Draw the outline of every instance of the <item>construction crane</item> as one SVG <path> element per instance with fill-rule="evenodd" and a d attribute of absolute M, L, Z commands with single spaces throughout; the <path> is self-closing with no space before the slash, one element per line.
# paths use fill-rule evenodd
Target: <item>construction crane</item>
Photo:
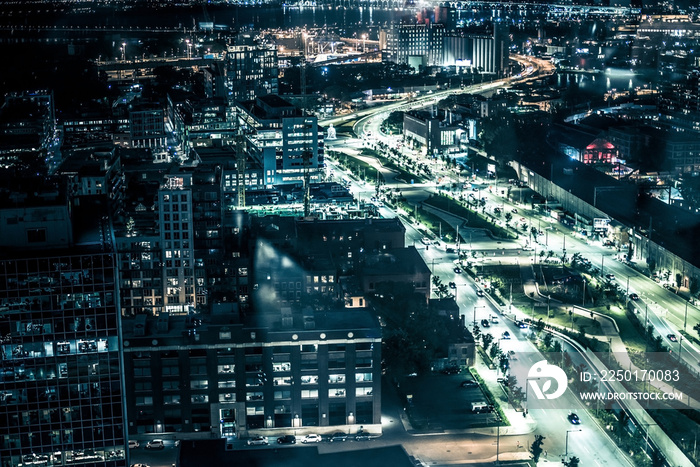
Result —
<path fill-rule="evenodd" d="M 244 136 L 240 127 L 235 139 L 236 143 L 236 206 L 239 208 L 245 208 L 245 182 L 246 158 Z"/>

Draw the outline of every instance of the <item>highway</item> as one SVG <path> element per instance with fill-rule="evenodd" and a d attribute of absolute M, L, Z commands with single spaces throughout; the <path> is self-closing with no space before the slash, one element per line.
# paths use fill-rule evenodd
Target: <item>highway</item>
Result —
<path fill-rule="evenodd" d="M 535 79 L 544 75 L 554 73 L 554 66 L 549 62 L 532 57 L 511 55 L 510 58 L 522 64 L 524 68 L 523 73 L 511 77 L 465 87 L 464 89 L 452 89 L 437 91 L 410 99 L 405 99 L 357 111 L 346 115 L 319 119 L 319 126 L 327 127 L 331 125 L 336 126 L 350 121 L 359 120 L 355 125 L 355 134 L 360 135 L 365 134 L 364 127 L 366 121 L 383 113 L 387 116 L 394 111 L 405 111 L 423 108 L 455 94 L 470 93 L 481 93 L 512 85 L 519 82 Z"/>

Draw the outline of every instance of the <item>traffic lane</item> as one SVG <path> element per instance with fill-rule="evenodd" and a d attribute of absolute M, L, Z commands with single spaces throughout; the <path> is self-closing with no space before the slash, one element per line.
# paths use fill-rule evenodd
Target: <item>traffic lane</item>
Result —
<path fill-rule="evenodd" d="M 657 306 L 650 306 L 646 314 L 644 307 L 636 308 L 637 316 L 642 324 L 646 317 L 648 324 L 652 325 L 657 334 L 662 337 L 662 342 L 673 354 L 677 356 L 680 347 L 682 346 L 680 357 L 686 364 L 690 368 L 696 372 L 700 369 L 700 350 L 687 339 L 683 339 L 681 334 L 673 327 L 669 323 L 666 318 L 668 314 L 664 309 Z M 672 336 L 676 339 L 673 340 L 668 336 Z"/>
<path fill-rule="evenodd" d="M 599 430 L 584 408 L 576 394 L 569 390 L 557 400 L 536 400 L 531 403 L 525 402 L 529 413 L 538 423 L 538 430 L 548 438 L 545 449 L 556 456 L 565 453 L 565 439 L 560 435 L 571 429 L 577 429 L 582 425 L 590 427 L 592 431 L 580 439 L 578 445 L 571 444 L 573 440 L 569 438 L 569 450 L 570 454 L 573 447 L 601 462 L 618 459 L 619 454 L 615 445 L 610 443 L 600 454 L 590 454 L 599 452 L 593 447 L 604 444 L 608 441 L 606 434 Z M 523 345 L 515 353 L 518 367 L 528 369 L 543 358 L 530 341 L 523 335 L 518 339 Z M 534 396 L 526 378 L 525 379 L 520 371 L 516 373 L 524 380 L 516 383 L 522 387 L 528 400 L 532 400 Z M 571 423 L 568 417 L 569 413 L 576 413 L 581 421 L 581 425 L 575 425 Z M 508 344 L 503 343 L 505 352 L 508 350 Z M 574 357 L 574 361 L 578 362 L 578 358 Z"/>
<path fill-rule="evenodd" d="M 165 446 L 162 450 L 145 449 L 146 441 L 140 442 L 141 446 L 137 448 L 129 449 L 129 466 L 138 463 L 145 464 L 151 467 L 171 467 L 176 462 L 179 451 L 179 447 L 175 446 L 175 440 L 166 439 L 164 442 Z"/>

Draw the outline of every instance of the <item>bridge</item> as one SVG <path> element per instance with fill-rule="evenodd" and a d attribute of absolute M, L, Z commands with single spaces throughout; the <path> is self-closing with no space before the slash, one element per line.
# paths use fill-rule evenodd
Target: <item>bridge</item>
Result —
<path fill-rule="evenodd" d="M 419 2 L 412 0 L 298 0 L 286 2 L 284 6 L 304 8 L 325 6 L 354 8 L 359 7 L 368 7 L 380 9 L 411 8 L 429 5 L 451 8 L 458 10 L 471 11 L 475 13 L 483 12 L 489 14 L 494 11 L 507 13 L 513 16 L 527 16 L 533 14 L 547 15 L 551 18 L 575 18 L 592 17 L 609 18 L 636 17 L 641 14 L 641 9 L 628 7 L 535 3 L 529 2 L 506 2 L 458 0 L 426 0 Z"/>

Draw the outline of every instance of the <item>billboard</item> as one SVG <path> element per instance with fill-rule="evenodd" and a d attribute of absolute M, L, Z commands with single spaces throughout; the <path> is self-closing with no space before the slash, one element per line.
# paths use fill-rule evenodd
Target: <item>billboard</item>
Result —
<path fill-rule="evenodd" d="M 593 227 L 595 231 L 603 231 L 607 230 L 610 223 L 610 219 L 606 218 L 594 218 L 593 223 Z"/>

